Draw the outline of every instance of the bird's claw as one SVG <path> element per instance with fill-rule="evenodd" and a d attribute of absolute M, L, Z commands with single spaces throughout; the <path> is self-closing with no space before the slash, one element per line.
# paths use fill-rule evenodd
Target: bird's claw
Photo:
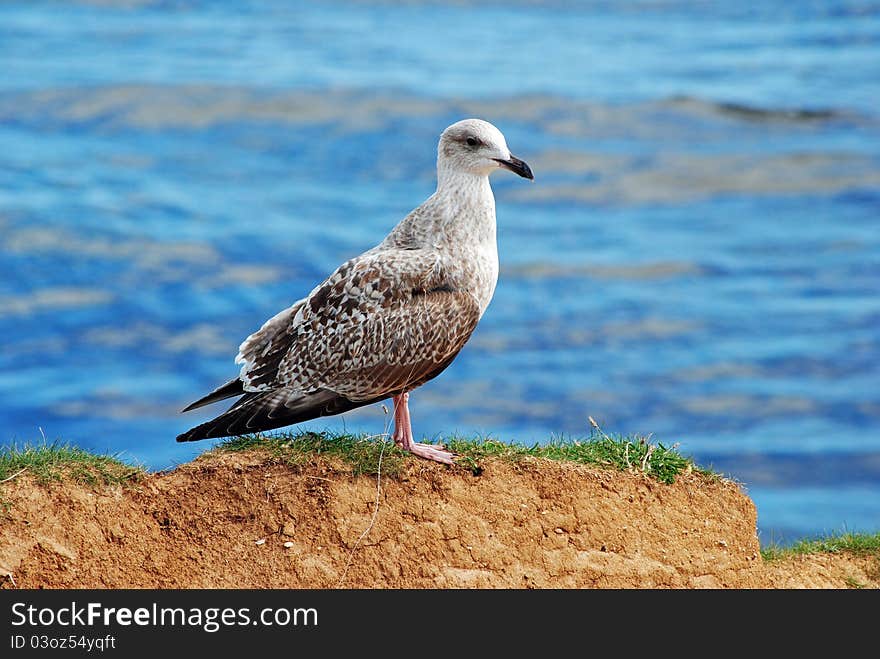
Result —
<path fill-rule="evenodd" d="M 443 450 L 442 445 L 414 443 L 409 450 L 415 455 L 427 459 L 450 465 L 455 465 L 454 460 L 455 454 L 449 451 Z"/>

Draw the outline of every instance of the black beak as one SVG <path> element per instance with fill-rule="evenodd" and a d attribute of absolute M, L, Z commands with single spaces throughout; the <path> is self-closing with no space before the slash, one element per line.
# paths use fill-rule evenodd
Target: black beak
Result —
<path fill-rule="evenodd" d="M 522 177 L 532 180 L 535 178 L 528 164 L 522 160 L 511 155 L 508 160 L 494 159 L 502 166 Z"/>

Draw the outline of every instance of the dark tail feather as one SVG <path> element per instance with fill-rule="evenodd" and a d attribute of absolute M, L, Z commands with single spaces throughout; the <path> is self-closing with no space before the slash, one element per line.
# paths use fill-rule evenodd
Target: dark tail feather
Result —
<path fill-rule="evenodd" d="M 236 436 L 275 429 L 320 417 L 334 415 L 381 400 L 351 401 L 331 391 L 321 390 L 309 394 L 291 395 L 281 390 L 277 391 L 247 393 L 228 410 L 214 419 L 193 428 L 177 437 L 178 442 L 194 441 L 204 439 Z"/>
<path fill-rule="evenodd" d="M 244 393 L 243 384 L 241 380 L 237 378 L 219 387 L 207 395 L 184 408 L 181 412 L 187 412 L 221 400 L 240 395 Z"/>

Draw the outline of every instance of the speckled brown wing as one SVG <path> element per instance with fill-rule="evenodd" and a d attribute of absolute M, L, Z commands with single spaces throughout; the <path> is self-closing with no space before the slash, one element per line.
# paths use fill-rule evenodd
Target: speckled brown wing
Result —
<path fill-rule="evenodd" d="M 327 359 L 333 366 L 322 379 L 321 387 L 334 391 L 352 401 L 370 400 L 392 396 L 416 388 L 434 377 L 447 367 L 469 339 L 480 317 L 479 307 L 470 293 L 441 289 L 412 292 L 410 299 L 398 302 L 352 327 L 339 340 L 348 342 L 341 350 L 341 359 Z"/>
<path fill-rule="evenodd" d="M 225 413 L 177 438 L 183 441 L 266 430 L 345 411 L 414 389 L 444 371 L 468 340 L 482 313 L 472 293 L 458 288 L 460 282 L 447 277 L 442 262 L 431 252 L 411 250 L 364 255 L 343 265 L 307 297 L 271 319 L 243 343 L 237 361 L 243 364 L 240 378 L 246 394 Z"/>
<path fill-rule="evenodd" d="M 267 391 L 282 388 L 302 392 L 328 389 L 356 402 L 419 386 L 436 367 L 457 354 L 472 333 L 480 316 L 478 304 L 468 291 L 458 289 L 460 282 L 450 279 L 437 254 L 424 250 L 396 250 L 389 252 L 369 253 L 344 264 L 306 298 L 268 322 L 242 345 L 238 361 L 243 364 L 241 375 L 245 391 Z"/>

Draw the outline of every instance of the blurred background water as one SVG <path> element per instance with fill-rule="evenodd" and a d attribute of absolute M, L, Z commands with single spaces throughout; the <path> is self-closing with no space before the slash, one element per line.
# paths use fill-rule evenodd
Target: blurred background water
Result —
<path fill-rule="evenodd" d="M 496 296 L 473 339 L 445 374 L 416 392 L 411 403 L 416 433 L 432 438 L 455 433 L 529 443 L 589 435 L 588 414 L 610 433 L 647 435 L 739 480 L 758 505 L 759 536 L 766 545 L 835 532 L 880 531 L 880 4 L 866 1 L 732 3 L 656 1 L 555 3 L 506 2 L 3 2 L 0 16 L 0 445 L 59 439 L 160 470 L 190 459 L 212 443 L 177 445 L 174 436 L 223 408 L 180 416 L 178 409 L 238 373 L 232 360 L 242 339 L 309 290 L 341 261 L 369 247 L 433 191 L 436 140 L 443 127 L 467 115 L 485 118 L 502 128 L 513 151 L 533 165 L 536 183 L 495 175 L 501 272 Z M 380 405 L 303 426 L 377 433 L 385 424 Z"/>

